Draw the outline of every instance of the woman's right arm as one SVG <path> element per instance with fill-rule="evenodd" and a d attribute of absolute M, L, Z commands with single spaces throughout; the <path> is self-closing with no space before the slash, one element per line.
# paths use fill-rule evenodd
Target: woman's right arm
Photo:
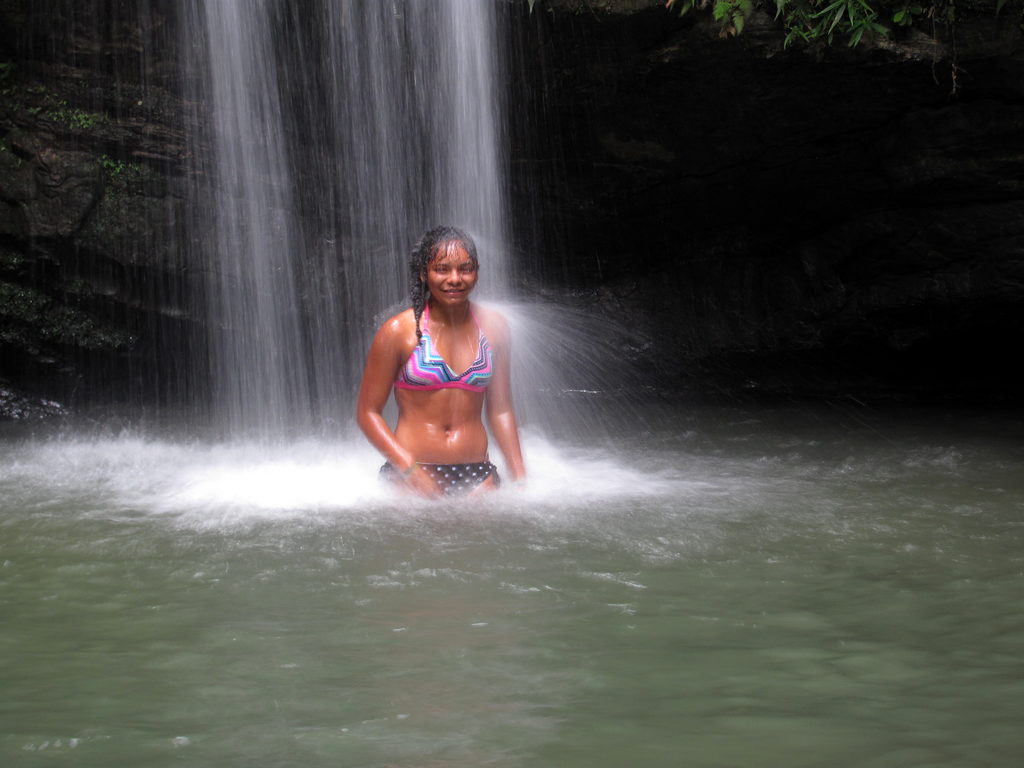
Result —
<path fill-rule="evenodd" d="M 357 424 L 372 445 L 385 457 L 411 488 L 422 495 L 431 496 L 437 495 L 440 491 L 435 482 L 421 469 L 416 466 L 415 455 L 399 443 L 383 415 L 383 411 L 402 362 L 404 330 L 400 318 L 396 316 L 383 325 L 375 336 L 368 354 L 358 397 L 356 411 Z"/>
<path fill-rule="evenodd" d="M 414 463 L 414 456 L 399 444 L 383 415 L 383 411 L 391 392 L 394 380 L 397 375 L 400 360 L 398 347 L 401 334 L 400 321 L 394 317 L 379 329 L 375 336 L 367 357 L 357 403 L 356 416 L 358 425 L 373 446 L 401 473 Z"/>

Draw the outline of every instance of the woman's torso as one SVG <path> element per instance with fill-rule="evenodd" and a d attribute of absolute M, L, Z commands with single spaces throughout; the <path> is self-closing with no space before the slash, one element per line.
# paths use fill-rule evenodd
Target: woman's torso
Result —
<path fill-rule="evenodd" d="M 484 461 L 487 456 L 488 439 L 481 417 L 484 394 L 458 390 L 446 390 L 431 392 L 418 392 L 396 389 L 395 394 L 399 412 L 395 434 L 400 443 L 413 453 L 418 462 L 452 464 Z"/>
<path fill-rule="evenodd" d="M 492 372 L 493 352 L 475 314 L 471 312 L 471 325 L 455 334 L 449 332 L 441 339 L 431 333 L 429 307 L 421 320 L 422 339 L 410 352 L 399 370 L 394 389 L 399 416 L 395 434 L 400 443 L 415 454 L 417 461 L 428 463 L 465 463 L 484 461 L 487 456 L 488 439 L 481 417 L 487 387 Z"/>

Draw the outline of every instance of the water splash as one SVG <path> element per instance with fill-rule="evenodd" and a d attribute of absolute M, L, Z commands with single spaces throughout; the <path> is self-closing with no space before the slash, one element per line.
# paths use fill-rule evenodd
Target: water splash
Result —
<path fill-rule="evenodd" d="M 51 439 L 19 446 L 8 445 L 0 458 L 6 507 L 40 515 L 73 507 L 79 515 L 109 518 L 164 517 L 187 527 L 222 528 L 268 521 L 300 520 L 310 522 L 350 515 L 384 521 L 394 514 L 443 514 L 445 509 L 480 507 L 522 515 L 546 514 L 558 509 L 680 493 L 689 483 L 656 469 L 644 471 L 604 450 L 567 449 L 531 433 L 524 440 L 536 467 L 526 488 L 505 487 L 502 491 L 471 502 L 456 501 L 442 505 L 399 495 L 376 479 L 380 460 L 372 449 L 359 443 L 317 440 L 271 444 L 260 442 L 214 443 L 176 442 L 127 434 L 113 437 Z"/>

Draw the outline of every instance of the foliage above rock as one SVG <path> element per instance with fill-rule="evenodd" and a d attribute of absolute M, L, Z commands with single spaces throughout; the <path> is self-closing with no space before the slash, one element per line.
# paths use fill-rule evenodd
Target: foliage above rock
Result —
<path fill-rule="evenodd" d="M 1021 16 L 1024 11 L 1024 0 L 527 0 L 530 11 L 542 7 L 552 10 L 617 14 L 629 14 L 660 5 L 682 16 L 694 12 L 711 16 L 723 38 L 743 33 L 753 13 L 760 11 L 773 17 L 785 37 L 785 44 L 823 42 L 830 44 L 844 41 L 852 47 L 869 39 L 882 40 L 896 38 L 907 28 L 918 26 L 934 34 L 955 33 L 956 23 L 968 16 L 1010 14 Z"/>

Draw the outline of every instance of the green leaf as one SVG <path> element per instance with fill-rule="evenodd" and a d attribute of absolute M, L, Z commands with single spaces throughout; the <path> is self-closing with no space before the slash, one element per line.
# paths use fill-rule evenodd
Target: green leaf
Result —
<path fill-rule="evenodd" d="M 818 18 L 829 15 L 841 8 L 845 6 L 847 0 L 832 0 L 834 1 L 815 13 L 811 15 L 811 18 Z"/>
<path fill-rule="evenodd" d="M 833 19 L 831 24 L 828 29 L 828 32 L 830 35 L 841 20 L 843 16 L 848 11 L 848 6 L 844 5 L 839 9 L 836 15 Z"/>
<path fill-rule="evenodd" d="M 679 5 L 679 16 L 681 17 L 694 7 L 695 3 L 695 0 L 683 0 Z M 678 0 L 666 0 L 665 9 L 672 9 L 676 4 Z"/>

